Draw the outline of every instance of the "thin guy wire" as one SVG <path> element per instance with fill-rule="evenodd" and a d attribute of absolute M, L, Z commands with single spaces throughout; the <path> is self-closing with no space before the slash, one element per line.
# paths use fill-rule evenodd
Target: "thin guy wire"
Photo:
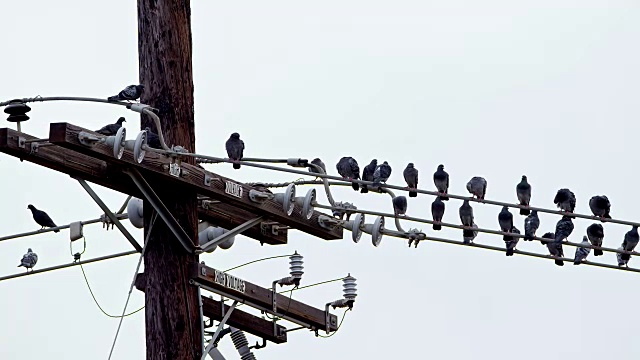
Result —
<path fill-rule="evenodd" d="M 269 257 L 263 258 L 256 260 L 251 261 L 234 267 L 226 270 L 224 270 L 224 272 L 228 272 L 245 266 L 248 265 L 259 262 L 272 259 L 288 257 L 292 256 L 292 254 L 287 254 L 289 255 L 282 255 Z"/>
<path fill-rule="evenodd" d="M 329 335 L 325 336 L 318 334 L 318 337 L 325 338 L 329 338 L 336 334 L 340 328 L 345 318 L 347 312 L 352 310 L 350 309 L 346 309 L 343 314 L 342 318 L 338 326 L 334 332 Z"/>
<path fill-rule="evenodd" d="M 82 264 L 80 264 L 80 267 L 87 286 L 92 297 L 95 303 L 102 313 L 108 317 L 112 318 L 116 318 L 125 317 L 132 315 L 144 309 L 144 306 L 128 314 L 122 315 L 124 316 L 111 315 L 109 314 L 101 307 L 96 298 L 89 283 L 85 272 L 83 268 Z"/>
<path fill-rule="evenodd" d="M 0 242 L 3 241 L 8 240 L 40 234 L 68 228 L 70 227 L 70 224 L 65 225 L 33 231 L 0 237 Z M 102 222 L 101 218 L 94 219 L 80 222 L 83 225 L 87 225 Z M 119 214 L 115 216 L 119 219 L 127 219 L 129 215 L 125 214 Z"/>

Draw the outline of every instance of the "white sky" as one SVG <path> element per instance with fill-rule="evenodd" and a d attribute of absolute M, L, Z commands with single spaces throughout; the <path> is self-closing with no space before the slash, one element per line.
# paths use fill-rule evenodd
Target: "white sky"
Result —
<path fill-rule="evenodd" d="M 485 1 L 343 1 L 313 3 L 294 1 L 192 2 L 193 52 L 198 152 L 221 156 L 229 133 L 238 130 L 246 144 L 245 156 L 322 158 L 335 175 L 335 162 L 342 156 L 354 156 L 363 167 L 372 157 L 389 161 L 394 170 L 389 183 L 403 184 L 401 172 L 409 161 L 421 171 L 421 187 L 432 189 L 431 175 L 442 162 L 451 176 L 451 193 L 466 194 L 464 185 L 475 174 L 488 179 L 488 198 L 515 202 L 515 184 L 526 174 L 533 187 L 532 205 L 550 208 L 557 188 L 568 187 L 578 195 L 577 212 L 587 213 L 590 196 L 605 193 L 612 201 L 612 217 L 636 221 L 635 195 L 627 192 L 636 186 L 638 171 L 626 157 L 635 151 L 638 111 L 640 7 L 635 1 Z M 254 352 L 259 359 L 396 358 L 491 359 L 638 359 L 640 349 L 633 345 L 638 331 L 636 274 L 568 264 L 561 269 L 549 261 L 442 244 L 422 243 L 417 250 L 398 239 L 385 237 L 379 249 L 372 246 L 368 235 L 355 245 L 346 231 L 344 241 L 326 242 L 292 230 L 287 246 L 268 247 L 241 236 L 231 249 L 201 256 L 208 265 L 223 269 L 254 259 L 298 251 L 305 256 L 304 285 L 352 273 L 358 280 L 359 297 L 337 335 L 325 340 L 305 331 L 290 333 L 289 342 Z M 67 95 L 105 97 L 138 80 L 136 2 L 132 0 L 94 1 L 62 0 L 58 1 L 14 1 L 3 4 L 0 101 L 18 97 Z M 0 282 L 0 359 L 68 359 L 107 358 L 118 321 L 103 316 L 92 301 L 78 267 Z M 0 159 L 3 176 L 2 235 L 38 229 L 26 207 L 30 203 L 48 212 L 59 225 L 98 217 L 101 212 L 80 186 L 66 175 L 4 155 Z M 140 127 L 136 116 L 118 107 L 96 104 L 48 103 L 32 105 L 31 120 L 23 125 L 26 132 L 46 138 L 49 122 L 65 121 L 94 129 L 125 115 L 130 134 Z M 15 266 L 29 246 L 40 255 L 37 269 L 70 262 L 68 231 L 0 242 L 0 275 L 23 271 Z M 132 256 L 85 266 L 99 303 L 113 315 L 121 312 L 138 258 Z M 116 348 L 115 359 L 142 359 L 145 353 L 143 312 L 125 319 Z M 87 258 L 130 250 L 130 244 L 117 232 L 86 226 Z M 288 273 L 288 259 L 279 259 L 238 270 L 235 275 L 265 286 Z M 363 208 L 391 212 L 389 197 L 337 188 L 333 196 Z M 298 176 L 243 167 L 239 172 L 220 165 L 209 168 L 242 181 L 291 181 Z M 297 292 L 294 297 L 319 307 L 342 296 L 340 282 Z M 498 207 L 474 205 L 477 225 L 497 229 Z M 430 217 L 431 196 L 410 199 L 408 215 Z M 628 227 L 606 224 L 605 246 L 618 247 Z M 126 196 L 94 186 L 110 207 L 117 209 Z M 458 201 L 448 201 L 445 221 L 458 223 Z M 579 242 L 590 222 L 578 219 L 571 240 Z M 540 232 L 553 231 L 557 217 L 542 215 Z M 239 358 L 227 337 L 220 344 L 228 359 Z M 480 234 L 476 242 L 503 246 L 501 238 Z M 144 303 L 143 295 L 135 289 L 129 306 L 133 311 Z M 539 243 L 526 243 L 518 248 L 547 253 Z M 460 231 L 444 230 L 436 235 L 461 240 Z M 615 255 L 607 254 L 598 260 L 615 263 Z M 128 225 L 140 242 L 143 232 Z M 565 247 L 566 255 L 572 257 L 575 248 Z M 523 218 L 515 215 L 520 230 Z"/>

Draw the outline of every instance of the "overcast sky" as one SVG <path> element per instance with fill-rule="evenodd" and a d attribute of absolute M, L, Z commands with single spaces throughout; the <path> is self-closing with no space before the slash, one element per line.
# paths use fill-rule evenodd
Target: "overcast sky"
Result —
<path fill-rule="evenodd" d="M 224 157 L 224 142 L 231 132 L 238 131 L 246 143 L 245 157 L 322 157 L 333 175 L 338 158 L 353 155 L 363 167 L 372 158 L 389 161 L 394 170 L 389 183 L 403 184 L 402 169 L 412 161 L 420 171 L 422 188 L 433 189 L 432 174 L 441 162 L 451 175 L 451 192 L 464 195 L 466 181 L 477 175 L 488 179 L 488 199 L 515 202 L 515 186 L 525 173 L 533 187 L 532 205 L 551 208 L 556 190 L 568 186 L 578 197 L 576 212 L 589 213 L 588 198 L 604 193 L 612 200 L 612 217 L 637 221 L 637 162 L 627 158 L 637 152 L 640 14 L 637 1 L 445 1 L 272 1 L 216 2 L 192 1 L 193 54 L 197 151 Z M 400 239 L 385 237 L 376 249 L 367 234 L 355 245 L 346 231 L 343 241 L 325 241 L 291 230 L 287 246 L 263 246 L 251 239 L 239 236 L 233 248 L 200 257 L 209 265 L 222 269 L 262 257 L 300 252 L 305 259 L 303 285 L 353 274 L 358 280 L 358 299 L 337 335 L 325 340 L 305 331 L 290 333 L 288 342 L 254 352 L 258 359 L 381 359 L 405 357 L 459 360 L 485 358 L 497 359 L 638 359 L 638 274 L 583 266 L 556 267 L 552 261 L 437 243 L 423 243 L 415 250 Z M 108 97 L 138 79 L 136 0 L 100 2 L 75 0 L 33 1 L 3 3 L 0 100 L 39 95 Z M 92 300 L 78 267 L 0 282 L 0 359 L 106 359 L 119 321 L 103 316 Z M 3 173 L 0 236 L 37 229 L 26 204 L 46 210 L 58 224 L 97 218 L 102 212 L 77 183 L 66 175 L 1 154 L 0 169 Z M 47 138 L 49 123 L 63 121 L 95 129 L 124 115 L 129 135 L 139 130 L 139 117 L 121 107 L 78 103 L 35 103 L 23 131 Z M 62 232 L 0 242 L 0 276 L 25 271 L 16 267 L 29 246 L 40 255 L 37 269 L 70 262 L 69 232 Z M 137 262 L 136 255 L 84 266 L 99 303 L 109 314 L 121 313 Z M 115 351 L 114 359 L 144 359 L 145 349 L 144 313 L 125 318 Z M 93 225 L 85 227 L 86 259 L 132 249 L 119 233 Z M 235 275 L 264 286 L 288 274 L 288 259 L 277 259 L 239 269 Z M 244 167 L 239 172 L 226 165 L 207 165 L 210 170 L 243 181 L 279 182 L 296 180 L 299 176 Z M 358 193 L 346 188 L 333 190 L 337 200 L 354 202 L 359 208 L 391 212 L 388 196 Z M 340 282 L 295 292 L 293 297 L 319 307 L 342 296 Z M 473 204 L 478 226 L 497 229 L 498 207 Z M 431 196 L 422 195 L 410 200 L 408 215 L 430 218 Z M 606 223 L 604 246 L 618 248 L 628 227 Z M 105 202 L 115 210 L 126 196 L 94 185 Z M 426 225 L 404 224 L 421 228 L 429 234 L 460 240 L 460 230 L 435 233 Z M 459 201 L 448 201 L 445 221 L 457 223 Z M 579 242 L 590 221 L 577 220 L 570 241 Z M 239 359 L 228 337 L 221 341 L 221 351 L 230 359 Z M 556 216 L 542 215 L 540 233 L 554 230 Z M 128 307 L 133 311 L 144 304 L 143 295 L 135 289 Z M 504 246 L 500 237 L 480 234 L 476 242 Z M 540 243 L 525 243 L 519 249 L 547 253 Z M 615 264 L 615 255 L 607 254 L 597 260 Z M 142 243 L 142 230 L 126 225 Z M 573 258 L 574 248 L 565 246 L 565 255 Z M 516 226 L 522 228 L 523 217 L 515 215 Z M 631 258 L 630 266 L 640 266 L 640 259 Z"/>

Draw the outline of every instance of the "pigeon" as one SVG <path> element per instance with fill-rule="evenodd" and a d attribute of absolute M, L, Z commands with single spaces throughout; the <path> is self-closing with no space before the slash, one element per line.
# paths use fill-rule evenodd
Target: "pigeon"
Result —
<path fill-rule="evenodd" d="M 631 230 L 626 233 L 622 244 L 623 250 L 628 251 L 633 251 L 637 245 L 640 239 L 640 235 L 639 235 L 637 226 L 633 226 Z M 630 254 L 621 254 L 622 260 L 630 260 Z"/>
<path fill-rule="evenodd" d="M 397 216 L 401 215 L 405 215 L 407 210 L 407 198 L 404 196 L 397 196 L 392 199 L 392 201 L 394 210 L 394 214 Z"/>
<path fill-rule="evenodd" d="M 446 195 L 448 191 L 449 183 L 449 175 L 444 169 L 444 165 L 440 164 L 437 169 L 433 176 L 434 182 L 437 189 L 440 194 Z M 450 199 L 446 196 L 441 196 L 441 201 L 446 201 Z"/>
<path fill-rule="evenodd" d="M 548 249 L 551 256 L 556 257 L 555 264 L 559 266 L 563 266 L 564 262 L 560 258 L 564 257 L 562 243 L 553 241 L 555 238 L 555 234 L 551 232 L 543 234 L 542 238 L 551 240 L 546 243 Z"/>
<path fill-rule="evenodd" d="M 478 233 L 478 231 L 477 230 L 473 230 L 471 236 L 465 236 L 463 231 L 463 243 L 468 244 L 473 243 L 473 241 L 476 237 Z M 477 229 L 477 226 L 474 222 L 471 227 L 475 229 Z"/>
<path fill-rule="evenodd" d="M 611 205 L 607 197 L 603 195 L 602 196 L 598 195 L 591 198 L 589 202 L 589 206 L 593 214 L 596 216 L 607 219 L 611 219 L 610 213 L 610 209 Z"/>
<path fill-rule="evenodd" d="M 38 258 L 37 254 L 33 252 L 31 248 L 29 248 L 26 254 L 22 257 L 20 265 L 17 266 L 20 267 L 25 267 L 27 271 L 28 273 L 31 268 L 33 272 L 33 267 L 36 265 Z"/>
<path fill-rule="evenodd" d="M 42 227 L 41 229 L 43 229 L 49 227 L 49 228 L 58 226 L 52 221 L 52 220 L 46 212 L 36 209 L 33 205 L 29 204 L 27 208 L 31 210 L 33 217 L 33 218 L 36 222 L 36 223 Z M 61 230 L 57 229 L 53 231 L 55 232 L 59 232 Z"/>
<path fill-rule="evenodd" d="M 500 212 L 498 216 L 498 221 L 502 232 L 509 232 L 513 227 L 513 216 L 510 212 L 508 207 L 504 206 Z M 503 235 L 503 240 L 505 241 L 512 240 L 512 237 L 508 235 Z"/>
<path fill-rule="evenodd" d="M 563 211 L 568 212 L 573 212 L 575 208 L 576 202 L 576 198 L 574 193 L 568 189 L 562 187 L 557 193 L 554 199 L 554 203 Z"/>
<path fill-rule="evenodd" d="M 433 226 L 433 230 L 434 230 L 438 231 L 442 229 L 441 223 L 445 210 L 445 203 L 440 199 L 442 198 L 438 196 L 434 201 L 431 206 L 432 217 L 434 222 Z"/>
<path fill-rule="evenodd" d="M 362 174 L 362 180 L 365 181 L 373 182 L 373 175 L 377 167 L 377 159 L 372 159 L 370 163 L 366 166 L 364 168 Z M 361 192 L 362 193 L 368 193 L 368 185 L 362 185 Z"/>
<path fill-rule="evenodd" d="M 531 196 L 531 185 L 527 181 L 527 176 L 523 175 L 520 183 L 516 187 L 516 192 L 519 204 L 524 206 L 529 207 Z M 530 210 L 520 208 L 520 215 L 530 215 Z"/>
<path fill-rule="evenodd" d="M 586 230 L 587 236 L 589 240 L 593 246 L 601 247 L 603 243 L 604 233 L 603 225 L 596 223 L 591 224 Z M 594 256 L 599 256 L 603 255 L 603 251 L 600 249 L 594 249 Z"/>
<path fill-rule="evenodd" d="M 624 255 L 620 253 L 616 253 L 617 257 L 618 266 L 620 267 L 627 266 L 628 268 L 628 261 L 630 260 L 626 260 L 622 259 L 622 255 Z M 621 247 L 616 250 L 622 251 L 625 250 L 623 249 L 625 248 Z"/>
<path fill-rule="evenodd" d="M 144 85 L 130 85 L 118 93 L 118 95 L 108 97 L 107 100 L 110 101 L 133 101 L 139 99 L 142 94 L 144 90 Z"/>
<path fill-rule="evenodd" d="M 565 215 L 558 221 L 556 225 L 555 236 L 555 242 L 559 243 L 568 238 L 574 229 L 574 225 L 570 217 Z"/>
<path fill-rule="evenodd" d="M 100 129 L 95 131 L 96 132 L 103 135 L 108 136 L 112 136 L 116 135 L 118 130 L 122 127 L 122 123 L 126 121 L 124 117 L 120 117 L 115 124 L 110 124 L 106 125 Z"/>
<path fill-rule="evenodd" d="M 536 234 L 537 229 L 539 228 L 540 222 L 538 215 L 536 210 L 532 210 L 530 215 L 525 218 L 524 225 L 525 232 L 524 241 L 532 241 Z"/>
<path fill-rule="evenodd" d="M 469 192 L 480 200 L 483 200 L 486 193 L 487 182 L 484 178 L 476 176 L 471 179 L 467 184 L 466 187 Z"/>
<path fill-rule="evenodd" d="M 360 170 L 357 162 L 354 158 L 350 157 L 342 157 L 336 165 L 337 172 L 344 178 L 350 181 L 354 180 L 360 180 Z M 359 184 L 355 182 L 352 182 L 352 187 L 355 191 L 359 190 Z"/>
<path fill-rule="evenodd" d="M 374 172 L 373 177 L 374 186 L 378 186 L 379 187 L 381 182 L 387 183 L 386 182 L 391 174 L 392 170 L 387 161 L 384 161 L 383 164 L 377 166 Z"/>
<path fill-rule="evenodd" d="M 403 175 L 409 189 L 409 197 L 417 197 L 418 192 L 414 191 L 410 191 L 417 189 L 418 183 L 418 170 L 415 168 L 413 163 L 409 163 L 403 172 Z"/>
<path fill-rule="evenodd" d="M 459 213 L 462 225 L 468 227 L 472 226 L 474 219 L 473 210 L 470 204 L 468 199 L 465 199 L 462 205 L 459 209 Z M 469 237 L 473 236 L 473 230 L 463 229 L 463 237 Z"/>
<path fill-rule="evenodd" d="M 505 240 L 506 252 L 506 256 L 513 256 L 515 248 L 519 240 L 519 237 L 511 237 L 510 235 L 509 240 Z M 510 230 L 510 232 L 516 234 L 520 234 L 520 232 L 514 225 Z"/>
<path fill-rule="evenodd" d="M 241 165 L 235 162 L 242 160 L 243 156 L 243 152 L 245 147 L 244 142 L 240 139 L 240 135 L 235 131 L 226 142 L 225 145 L 227 153 L 229 159 L 234 162 L 233 167 L 235 169 L 240 169 Z"/>
<path fill-rule="evenodd" d="M 161 143 L 160 142 L 159 137 L 156 133 L 152 132 L 150 128 L 146 126 L 145 130 L 147 133 L 147 145 L 152 148 L 161 149 L 162 147 Z"/>
<path fill-rule="evenodd" d="M 590 252 L 590 244 L 588 240 L 587 236 L 583 236 L 583 240 L 581 244 L 586 246 L 588 247 L 576 247 L 576 249 L 574 259 L 574 265 L 578 265 L 582 263 L 587 257 Z"/>
<path fill-rule="evenodd" d="M 326 166 L 323 161 L 319 158 L 316 158 L 311 161 L 311 164 L 315 165 L 323 170 L 323 173 L 325 174 L 327 173 L 326 168 Z M 309 172 L 314 173 L 322 173 L 314 166 L 309 166 L 308 168 Z"/>

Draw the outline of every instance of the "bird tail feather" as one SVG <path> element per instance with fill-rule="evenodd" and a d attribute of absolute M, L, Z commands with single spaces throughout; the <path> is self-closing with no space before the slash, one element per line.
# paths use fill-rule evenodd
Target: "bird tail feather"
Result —
<path fill-rule="evenodd" d="M 111 96 L 106 99 L 109 101 L 118 101 L 119 99 L 119 98 L 116 94 L 115 96 Z"/>
<path fill-rule="evenodd" d="M 509 241 L 513 240 L 513 237 L 508 235 L 503 235 L 503 240 L 505 241 Z"/>
<path fill-rule="evenodd" d="M 362 185 L 362 186 L 360 190 L 361 193 L 368 193 L 368 189 L 367 185 Z"/>
<path fill-rule="evenodd" d="M 507 248 L 506 251 L 506 256 L 513 256 L 514 254 L 514 248 Z"/>
<path fill-rule="evenodd" d="M 575 259 L 573 264 L 576 265 L 580 265 L 581 263 L 581 261 L 577 259 Z"/>
<path fill-rule="evenodd" d="M 471 230 L 464 229 L 463 232 L 463 237 L 473 237 L 473 231 Z"/>
<path fill-rule="evenodd" d="M 21 264 L 16 267 L 21 267 L 25 265 Z"/>
<path fill-rule="evenodd" d="M 233 164 L 233 168 L 236 169 L 240 169 L 241 167 L 241 165 L 239 164 Z"/>
<path fill-rule="evenodd" d="M 355 182 L 352 182 L 352 188 L 356 191 L 360 190 L 359 189 L 359 184 Z"/>
<path fill-rule="evenodd" d="M 417 197 L 417 192 L 413 191 L 410 191 L 409 193 L 409 197 Z"/>
<path fill-rule="evenodd" d="M 442 229 L 442 226 L 439 224 L 433 224 L 433 230 L 434 230 L 438 231 Z"/>
<path fill-rule="evenodd" d="M 531 241 L 533 240 L 533 236 L 530 234 L 525 234 L 524 239 L 526 241 Z"/>
<path fill-rule="evenodd" d="M 594 249 L 594 256 L 599 256 L 603 255 L 603 251 L 599 249 Z"/>
<path fill-rule="evenodd" d="M 621 259 L 624 260 L 628 260 L 626 261 L 630 260 L 630 254 L 621 254 Z"/>
<path fill-rule="evenodd" d="M 59 233 L 61 231 L 58 229 L 53 231 L 56 233 Z"/>
<path fill-rule="evenodd" d="M 448 201 L 449 199 L 449 197 L 445 196 L 440 196 L 440 199 L 443 201 Z"/>
<path fill-rule="evenodd" d="M 520 211 L 520 215 L 528 215 L 530 214 L 530 210 L 528 209 L 522 209 L 521 207 Z"/>
<path fill-rule="evenodd" d="M 555 262 L 555 264 L 559 266 L 563 266 L 564 264 L 563 260 L 556 259 Z"/>

